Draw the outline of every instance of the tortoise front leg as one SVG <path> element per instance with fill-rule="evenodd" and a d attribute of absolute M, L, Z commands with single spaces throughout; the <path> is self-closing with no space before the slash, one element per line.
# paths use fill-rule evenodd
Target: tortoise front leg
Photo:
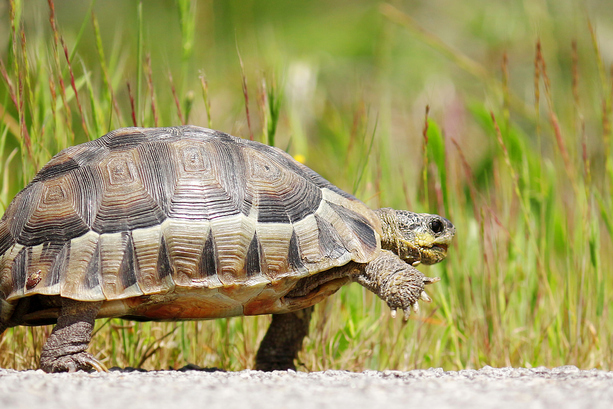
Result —
<path fill-rule="evenodd" d="M 302 347 L 303 340 L 308 334 L 310 321 L 313 309 L 313 306 L 300 310 L 283 314 L 273 314 L 271 323 L 264 338 L 261 343 L 258 351 L 256 357 L 255 369 L 265 371 L 296 369 L 294 361 Z"/>
<path fill-rule="evenodd" d="M 103 302 L 83 302 L 64 298 L 57 323 L 42 350 L 40 361 L 40 366 L 46 373 L 59 372 L 74 372 L 80 370 L 89 371 L 108 371 L 102 364 L 86 351 L 92 336 L 95 319 Z"/>
<path fill-rule="evenodd" d="M 414 267 L 406 263 L 395 254 L 387 250 L 382 250 L 381 255 L 366 265 L 358 274 L 354 276 L 354 280 L 377 295 L 388 304 L 392 311 L 392 317 L 396 317 L 396 309 L 404 311 L 404 320 L 408 319 L 411 309 L 418 310 L 418 303 L 420 299 L 427 302 L 432 301 L 424 290 L 425 285 L 435 283 L 439 281 L 438 277 L 431 278 L 426 276 Z"/>

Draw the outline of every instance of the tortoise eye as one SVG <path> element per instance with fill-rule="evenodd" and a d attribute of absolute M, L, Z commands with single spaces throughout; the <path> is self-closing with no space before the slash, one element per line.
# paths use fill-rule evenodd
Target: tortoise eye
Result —
<path fill-rule="evenodd" d="M 431 221 L 430 226 L 431 230 L 436 234 L 438 234 L 444 231 L 444 226 L 443 222 L 439 219 L 433 219 L 435 220 Z"/>

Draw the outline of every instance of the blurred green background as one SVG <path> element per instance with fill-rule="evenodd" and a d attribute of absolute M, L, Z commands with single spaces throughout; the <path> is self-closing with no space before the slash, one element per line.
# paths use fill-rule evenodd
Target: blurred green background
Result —
<path fill-rule="evenodd" d="M 303 369 L 405 369 L 434 366 L 456 369 L 486 365 L 611 367 L 613 284 L 608 276 L 613 267 L 613 167 L 611 155 L 613 12 L 609 1 L 336 1 L 104 1 L 10 1 L 0 3 L 0 53 L 3 64 L 0 99 L 0 212 L 50 157 L 68 145 L 86 141 L 123 126 L 166 126 L 189 122 L 280 146 L 343 189 L 355 194 L 371 207 L 387 206 L 443 214 L 456 224 L 458 233 L 447 262 L 421 270 L 444 279 L 429 290 L 435 300 L 405 325 L 389 318 L 389 309 L 355 284 L 318 306 L 301 360 Z M 136 324 L 119 321 L 101 322 L 93 350 L 108 366 L 179 367 L 186 363 L 235 369 L 249 367 L 269 319 L 258 317 L 180 324 Z M 36 354 L 50 328 L 8 330 L 0 339 L 0 365 L 19 368 L 36 366 Z M 55 10 L 55 31 L 50 20 L 51 4 Z"/>

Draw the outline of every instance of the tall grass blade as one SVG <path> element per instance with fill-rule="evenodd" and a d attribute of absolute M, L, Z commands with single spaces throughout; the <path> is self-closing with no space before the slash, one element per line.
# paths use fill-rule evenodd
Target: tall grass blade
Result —
<path fill-rule="evenodd" d="M 137 59 L 136 61 L 137 65 L 136 69 L 137 85 L 135 92 L 135 109 L 133 109 L 133 114 L 137 119 L 133 119 L 135 125 L 141 117 L 141 97 L 142 85 L 143 63 L 143 50 L 144 46 L 143 31 L 143 4 L 142 0 L 139 0 L 137 7 L 137 25 L 138 29 L 137 44 Z M 134 111 L 137 113 L 134 115 Z"/>
<path fill-rule="evenodd" d="M 253 131 L 251 125 L 251 120 L 249 110 L 249 99 L 247 81 L 246 75 L 245 73 L 243 61 L 238 47 L 238 43 L 236 43 L 236 50 L 238 57 L 241 70 L 242 88 L 245 104 L 246 117 L 250 136 L 250 140 L 254 141 L 254 136 Z"/>
<path fill-rule="evenodd" d="M 211 108 L 209 96 L 208 91 L 208 83 L 206 80 L 204 75 L 203 74 L 199 76 L 202 92 L 207 118 L 207 124 L 208 128 L 212 129 L 212 125 Z"/>

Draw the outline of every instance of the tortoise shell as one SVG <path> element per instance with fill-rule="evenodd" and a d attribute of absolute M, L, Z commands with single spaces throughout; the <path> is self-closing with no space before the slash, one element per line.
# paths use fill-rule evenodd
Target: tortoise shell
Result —
<path fill-rule="evenodd" d="M 100 316 L 131 316 L 161 320 L 203 318 L 283 312 L 313 304 L 339 287 L 329 289 L 295 305 L 282 299 L 300 279 L 352 262 L 365 263 L 375 258 L 380 250 L 381 227 L 377 216 L 360 201 L 341 190 L 279 149 L 195 126 L 169 128 L 127 128 L 114 131 L 96 140 L 63 150 L 41 169 L 29 185 L 16 196 L 0 221 L 0 299 L 10 302 L 32 295 L 58 296 L 85 301 L 104 301 Z"/>

